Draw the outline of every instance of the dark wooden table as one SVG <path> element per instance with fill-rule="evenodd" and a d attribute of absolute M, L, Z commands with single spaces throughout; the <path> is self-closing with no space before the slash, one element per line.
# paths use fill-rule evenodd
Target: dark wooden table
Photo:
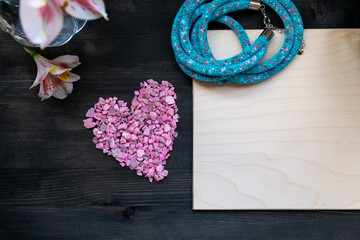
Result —
<path fill-rule="evenodd" d="M 75 83 L 73 93 L 65 100 L 51 99 L 41 102 L 37 95 L 38 88 L 28 90 L 36 75 L 36 67 L 32 58 L 13 40 L 6 33 L 0 32 L 0 235 L 0 239 L 65 239 L 270 239 L 337 239 L 341 240 L 360 239 L 360 211 L 192 211 L 192 90 L 191 79 L 181 72 L 175 62 L 170 42 L 170 31 L 173 19 L 183 1 L 167 0 L 154 1 L 146 0 L 115 0 L 106 2 L 110 21 L 100 20 L 91 22 L 65 46 L 47 49 L 39 52 L 50 59 L 65 54 L 77 54 L 83 64 L 72 71 L 82 76 L 81 81 Z M 82 120 L 88 108 L 92 106 L 100 96 L 105 97 L 116 96 L 130 103 L 134 91 L 139 88 L 139 83 L 150 78 L 170 81 L 175 85 L 178 96 L 179 113 L 181 118 L 178 128 L 179 136 L 175 141 L 174 150 L 168 162 L 169 177 L 159 183 L 149 183 L 147 179 L 139 177 L 127 168 L 121 168 L 114 160 L 95 148 L 92 142 L 92 132 L 83 127 Z M 360 28 L 360 2 L 356 0 L 345 1 L 327 0 L 296 0 L 295 2 L 302 14 L 306 28 Z M 262 17 L 249 11 L 234 15 L 243 23 L 245 28 L 262 28 Z M 274 15 L 270 13 L 275 24 L 280 24 Z"/>

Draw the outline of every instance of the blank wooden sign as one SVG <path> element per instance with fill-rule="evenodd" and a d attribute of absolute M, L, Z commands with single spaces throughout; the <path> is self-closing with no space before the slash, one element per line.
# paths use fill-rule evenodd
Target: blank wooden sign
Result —
<path fill-rule="evenodd" d="M 288 67 L 276 76 L 258 84 L 244 86 L 240 85 L 220 86 L 194 81 L 194 149 L 193 188 L 193 209 L 360 209 L 360 29 L 338 30 L 305 30 L 305 39 L 307 44 L 304 54 L 296 57 Z M 209 31 L 210 45 L 216 58 L 221 59 L 230 57 L 241 50 L 240 44 L 232 31 Z M 275 52 L 282 45 L 281 39 L 277 35 L 271 42 L 271 47 Z M 255 39 L 261 31 L 248 31 L 251 39 Z"/>

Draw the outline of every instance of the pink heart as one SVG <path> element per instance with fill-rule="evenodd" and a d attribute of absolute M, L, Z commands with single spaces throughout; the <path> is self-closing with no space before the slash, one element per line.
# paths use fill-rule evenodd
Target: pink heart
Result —
<path fill-rule="evenodd" d="M 113 156 L 118 161 L 122 167 L 127 166 L 132 170 L 136 170 L 138 175 L 147 177 L 151 183 L 154 180 L 159 181 L 168 175 L 168 171 L 163 169 L 167 159 L 170 155 L 174 139 L 178 135 L 175 131 L 179 117 L 178 110 L 175 101 L 177 97 L 174 91 L 174 87 L 168 82 L 164 80 L 161 84 L 151 79 L 140 84 L 141 90 L 133 92 L 135 95 L 130 110 L 125 102 L 116 98 L 117 97 L 105 99 L 99 97 L 99 102 L 85 114 L 88 118 L 83 121 L 86 128 L 93 128 L 94 137 L 92 141 L 96 144 L 96 148 L 102 149 L 105 154 Z"/>

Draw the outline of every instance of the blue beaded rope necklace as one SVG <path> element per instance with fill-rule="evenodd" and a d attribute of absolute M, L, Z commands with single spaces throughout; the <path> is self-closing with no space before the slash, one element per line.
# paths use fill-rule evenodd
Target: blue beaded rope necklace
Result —
<path fill-rule="evenodd" d="M 222 85 L 232 83 L 248 84 L 262 81 L 271 77 L 279 72 L 289 64 L 298 53 L 302 53 L 304 45 L 303 38 L 303 23 L 299 12 L 291 0 L 247 0 L 215 0 L 210 2 L 206 0 L 187 0 L 182 6 L 176 16 L 173 24 L 171 37 L 172 45 L 175 55 L 176 60 L 181 69 L 189 76 L 195 79 Z M 241 43 L 243 51 L 233 57 L 223 60 L 216 60 L 211 52 L 207 38 L 208 23 L 212 21 L 218 22 L 226 25 L 236 33 Z M 264 17 L 265 30 L 257 39 L 252 45 L 245 31 L 239 23 L 225 14 L 246 9 L 261 10 Z M 260 61 L 265 55 L 274 30 L 283 31 L 274 27 L 271 23 L 265 12 L 265 5 L 261 3 L 264 3 L 275 11 L 283 21 L 285 37 L 284 44 L 276 55 L 266 61 L 260 63 Z"/>

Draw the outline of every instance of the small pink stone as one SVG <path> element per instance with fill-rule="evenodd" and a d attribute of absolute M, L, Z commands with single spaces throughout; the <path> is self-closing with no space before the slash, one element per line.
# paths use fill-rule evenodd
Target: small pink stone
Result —
<path fill-rule="evenodd" d="M 87 117 L 89 118 L 90 116 L 91 118 L 94 112 L 94 108 L 91 108 L 87 111 L 86 116 Z"/>
<path fill-rule="evenodd" d="M 137 156 L 140 157 L 144 156 L 145 154 L 144 150 L 140 149 L 138 149 L 137 152 Z"/>
<path fill-rule="evenodd" d="M 102 133 L 101 130 L 100 132 L 98 128 L 94 128 L 93 131 L 93 135 L 94 133 L 95 137 L 100 138 Z"/>
<path fill-rule="evenodd" d="M 112 123 L 118 122 L 116 121 L 118 120 L 117 117 L 111 117 L 111 119 L 110 117 L 108 121 Z"/>
<path fill-rule="evenodd" d="M 112 155 L 117 158 L 118 158 L 122 157 L 122 153 L 120 149 L 118 148 L 112 150 Z"/>
<path fill-rule="evenodd" d="M 106 128 L 106 132 L 115 133 L 117 130 L 113 124 L 111 123 L 109 123 Z"/>
<path fill-rule="evenodd" d="M 114 139 L 112 137 L 110 144 L 110 148 L 114 149 L 116 147 Z"/>
<path fill-rule="evenodd" d="M 149 115 L 152 120 L 155 120 L 157 118 L 157 114 L 154 112 L 150 112 L 150 114 Z"/>
<path fill-rule="evenodd" d="M 169 124 L 165 124 L 164 131 L 165 132 L 169 132 L 171 130 L 171 126 Z"/>
<path fill-rule="evenodd" d="M 170 140 L 166 140 L 165 144 L 166 146 L 170 146 L 172 143 L 172 141 Z"/>
<path fill-rule="evenodd" d="M 163 165 L 159 165 L 156 167 L 156 171 L 160 173 L 163 171 L 164 167 Z"/>
<path fill-rule="evenodd" d="M 117 129 L 119 130 L 124 129 L 125 129 L 129 126 L 125 123 L 121 123 L 123 124 L 118 125 Z"/>
<path fill-rule="evenodd" d="M 174 114 L 174 109 L 170 108 L 169 110 L 168 108 L 168 114 L 171 116 L 175 115 Z"/>
<path fill-rule="evenodd" d="M 96 113 L 94 116 L 95 119 L 100 120 L 102 116 L 102 114 L 100 113 Z"/>
<path fill-rule="evenodd" d="M 121 107 L 120 109 L 120 113 L 122 113 L 128 110 L 128 107 Z"/>
<path fill-rule="evenodd" d="M 130 141 L 131 139 L 131 141 L 135 141 L 139 138 L 135 135 L 131 135 Z"/>
<path fill-rule="evenodd" d="M 138 165 L 138 163 L 136 159 L 132 159 L 130 162 L 130 166 L 133 168 L 136 168 Z"/>
<path fill-rule="evenodd" d="M 147 136 L 151 135 L 150 134 L 150 128 L 146 127 L 144 130 L 143 134 Z"/>
<path fill-rule="evenodd" d="M 143 97 L 147 99 L 150 97 L 150 93 L 147 91 L 146 91 L 143 93 Z"/>
<path fill-rule="evenodd" d="M 163 170 L 162 173 L 162 174 L 164 177 L 168 176 L 168 171 L 167 170 Z"/>
<path fill-rule="evenodd" d="M 87 118 L 89 119 L 83 120 L 83 122 L 85 127 L 88 128 L 93 128 L 95 125 L 95 123 L 94 123 L 92 118 Z"/>
<path fill-rule="evenodd" d="M 105 104 L 103 109 L 105 110 L 109 110 L 110 109 L 110 105 L 109 104 Z"/>
<path fill-rule="evenodd" d="M 166 114 L 165 114 L 163 115 L 162 116 L 162 121 L 165 122 L 169 119 L 168 118 Z"/>
<path fill-rule="evenodd" d="M 129 127 L 128 130 L 129 132 L 133 133 L 135 129 L 134 127 Z"/>
<path fill-rule="evenodd" d="M 127 140 L 131 138 L 131 134 L 127 132 L 123 132 L 122 136 L 124 136 Z"/>

